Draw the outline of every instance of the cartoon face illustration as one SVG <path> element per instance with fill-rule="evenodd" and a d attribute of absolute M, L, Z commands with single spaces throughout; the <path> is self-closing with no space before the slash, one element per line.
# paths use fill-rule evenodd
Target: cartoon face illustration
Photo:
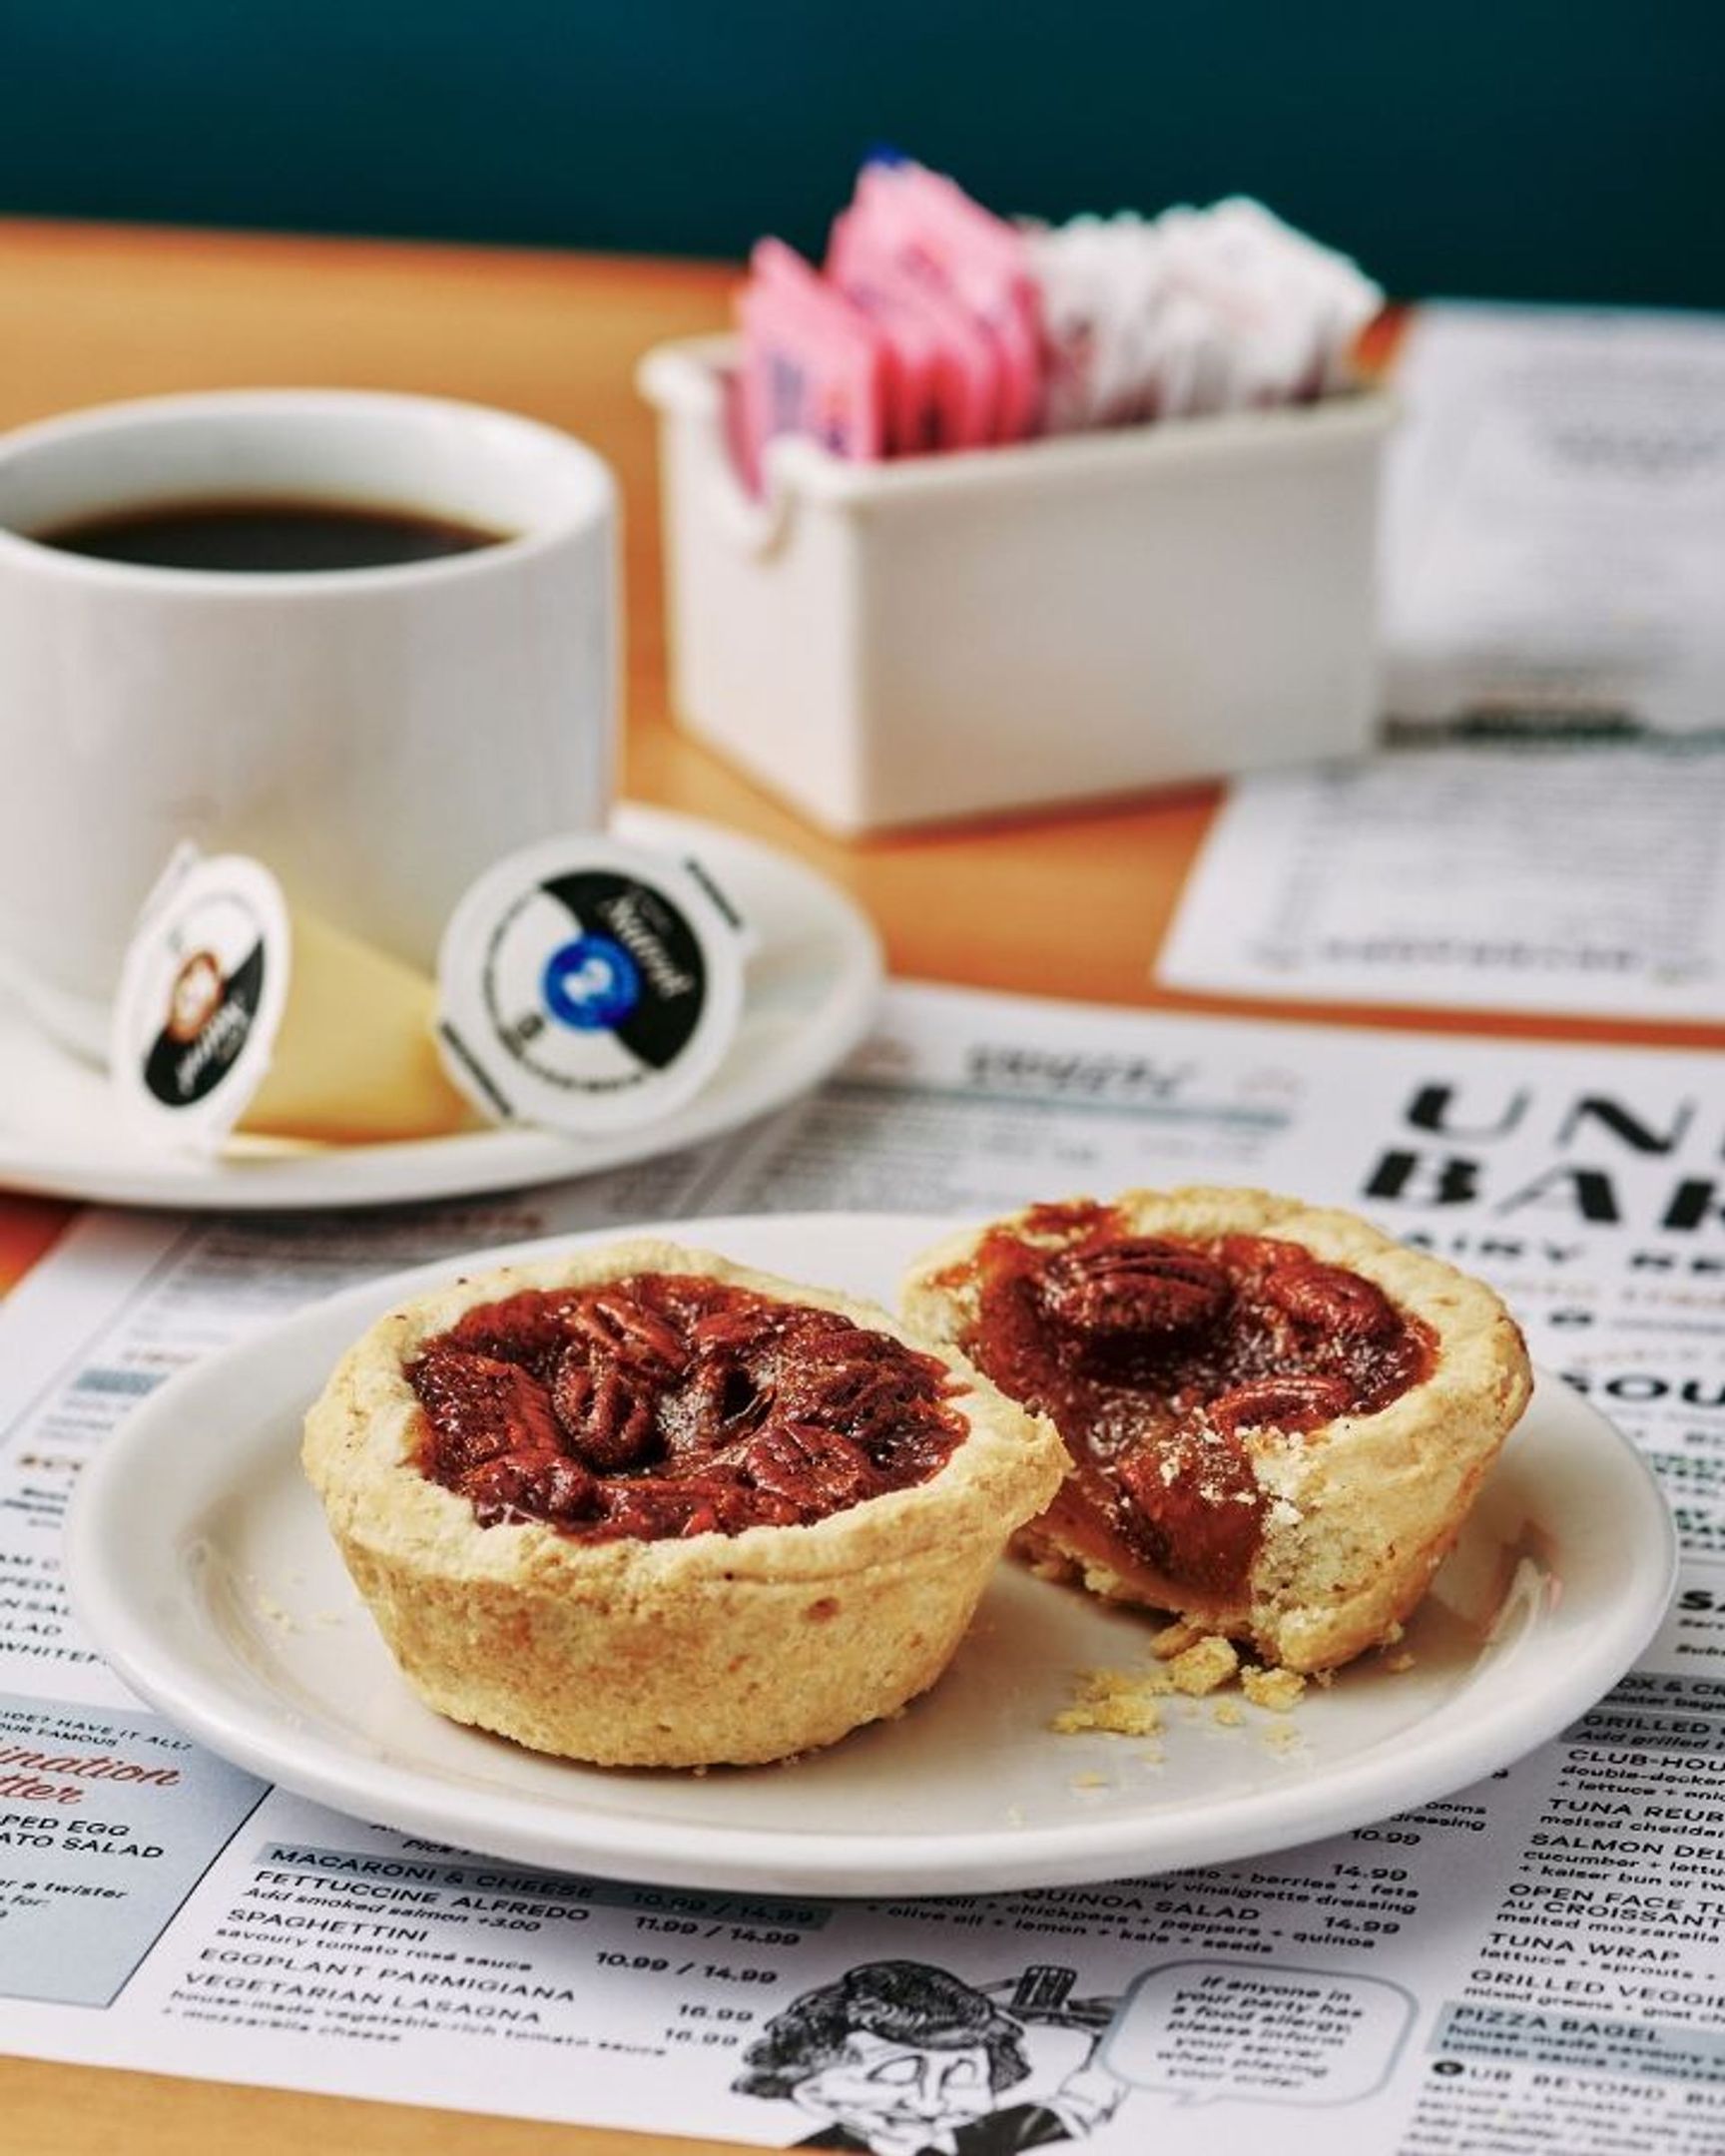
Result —
<path fill-rule="evenodd" d="M 1087 2135 L 1115 2112 L 1125 2089 L 1096 2059 L 1096 2043 L 1118 2001 L 1070 1999 L 1074 1971 L 1036 1963 L 1002 1984 L 978 1988 L 929 1963 L 892 1960 L 861 1964 L 790 2002 L 751 2044 L 733 2087 L 742 2094 L 789 2100 L 816 2125 L 796 2145 L 868 2152 L 868 2156 L 1003 2156 Z"/>
<path fill-rule="evenodd" d="M 850 2035 L 840 2056 L 794 2083 L 788 2093 L 800 2108 L 822 2121 L 840 2126 L 881 2156 L 947 2144 L 957 2129 L 991 2111 L 995 2102 L 989 2049 L 982 2041 L 945 2048 L 888 2038 L 861 2028 Z"/>

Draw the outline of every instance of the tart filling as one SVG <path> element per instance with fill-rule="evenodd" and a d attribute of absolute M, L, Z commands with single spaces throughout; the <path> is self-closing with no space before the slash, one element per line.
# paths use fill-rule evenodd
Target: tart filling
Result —
<path fill-rule="evenodd" d="M 964 1436 L 964 1422 L 948 1400 L 955 1381 L 943 1362 L 840 1315 L 691 1275 L 648 1273 L 589 1288 L 524 1290 L 473 1310 L 423 1344 L 404 1370 L 425 1414 L 419 1465 L 429 1478 L 467 1498 L 481 1526 L 536 1517 L 577 1540 L 648 1539 L 809 1523 L 935 1474 Z"/>
<path fill-rule="evenodd" d="M 1486 1468 L 1526 1402 L 1531 1378 L 1519 1331 L 1490 1290 L 1437 1260 L 1398 1245 L 1354 1216 L 1251 1190 L 1193 1189 L 1035 1207 L 928 1252 L 906 1282 L 904 1313 L 921 1334 L 956 1345 L 1008 1394 L 1055 1421 L 1068 1451 L 1067 1479 L 1051 1504 L 1018 1538 L 1026 1553 L 1107 1597 L 1170 1611 L 1203 1629 L 1251 1641 L 1265 1660 L 1298 1670 L 1324 1669 L 1394 1637 L 1453 1541 Z"/>
<path fill-rule="evenodd" d="M 1307 1432 L 1342 1415 L 1377 1412 L 1430 1373 L 1434 1343 L 1430 1328 L 1397 1308 L 1375 1284 L 1281 1237 L 1233 1234 L 1202 1238 L 1135 1234 L 1117 1211 L 1097 1205 L 1032 1208 L 1020 1231 L 997 1226 L 975 1251 L 976 1309 L 958 1344 L 1010 1396 L 1051 1416 L 1072 1455 L 1066 1510 L 1093 1509 L 1106 1537 L 1174 1582 L 1215 1595 L 1241 1592 L 1261 1544 L 1269 1496 L 1256 1474 L 1247 1431 Z"/>
<path fill-rule="evenodd" d="M 832 1742 L 924 1692 L 942 1673 L 1009 1538 L 1059 1487 L 1065 1457 L 1053 1427 L 1004 1397 L 953 1348 L 929 1349 L 874 1307 L 666 1243 L 638 1240 L 484 1274 L 407 1304 L 376 1323 L 345 1354 L 306 1420 L 303 1461 L 351 1575 L 405 1677 L 438 1712 L 544 1751 L 605 1765 L 686 1766 L 770 1761 Z"/>

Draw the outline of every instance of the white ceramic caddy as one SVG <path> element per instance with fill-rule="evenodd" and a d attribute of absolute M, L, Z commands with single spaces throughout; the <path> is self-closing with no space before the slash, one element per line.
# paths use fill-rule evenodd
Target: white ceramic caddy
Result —
<path fill-rule="evenodd" d="M 840 834 L 1112 794 L 1278 763 L 1357 755 L 1370 748 L 1378 709 L 1375 555 L 1381 453 L 1395 405 L 1371 389 L 1299 407 L 1182 420 L 869 465 L 844 462 L 806 438 L 771 443 L 762 498 L 746 494 L 732 452 L 727 408 L 734 341 L 709 337 L 661 346 L 643 360 L 639 384 L 659 413 L 675 711 L 685 725 L 815 820 Z"/>

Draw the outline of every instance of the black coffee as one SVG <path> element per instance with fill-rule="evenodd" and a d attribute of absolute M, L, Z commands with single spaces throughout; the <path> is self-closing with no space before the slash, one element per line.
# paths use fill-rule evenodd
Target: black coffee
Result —
<path fill-rule="evenodd" d="M 508 534 L 459 521 L 392 507 L 292 499 L 248 498 L 165 502 L 110 512 L 30 535 L 41 544 L 87 557 L 160 568 L 252 574 L 330 572 L 391 566 L 458 555 L 500 543 Z"/>

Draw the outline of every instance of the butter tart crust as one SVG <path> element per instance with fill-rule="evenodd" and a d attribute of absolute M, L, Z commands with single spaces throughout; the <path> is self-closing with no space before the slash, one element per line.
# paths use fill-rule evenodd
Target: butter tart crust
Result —
<path fill-rule="evenodd" d="M 1104 1598 L 1167 1611 L 1200 1630 L 1249 1642 L 1266 1663 L 1306 1674 L 1335 1667 L 1396 1638 L 1454 1541 L 1486 1472 L 1530 1396 L 1531 1372 L 1519 1329 L 1491 1289 L 1438 1260 L 1396 1243 L 1353 1214 L 1251 1189 L 1196 1187 L 1037 1207 L 950 1238 L 917 1260 L 903 1286 L 902 1315 L 919 1335 L 961 1348 L 1012 1388 L 985 1339 L 989 1239 L 1003 1236 L 1053 1260 L 1106 1216 L 1119 1243 L 1148 1238 L 1163 1303 L 1210 1293 L 1203 1265 L 1182 1266 L 1184 1249 L 1202 1261 L 1252 1238 L 1263 1248 L 1293 1246 L 1316 1263 L 1371 1284 L 1422 1347 L 1396 1396 L 1358 1411 L 1288 1413 L 1296 1428 L 1200 1410 L 1196 1440 L 1167 1449 L 1156 1471 L 1194 1485 L 1170 1492 L 1209 1533 L 1234 1533 L 1240 1556 L 1236 1576 L 1209 1578 L 1170 1555 L 1163 1564 L 1098 1503 L 1079 1430 L 1063 1490 L 1015 1543 L 1042 1570 L 1075 1580 Z M 1320 1269 L 1302 1317 L 1322 1346 L 1327 1288 L 1336 1329 L 1329 1342 L 1342 1344 L 1355 1320 L 1346 1285 Z M 1114 1347 L 1128 1317 L 1124 1296 L 1091 1298 Z M 1044 1293 L 1056 1310 L 1069 1288 L 1069 1266 Z M 1256 1388 L 1268 1404 L 1289 1390 L 1263 1377 Z M 1322 1409 L 1324 1380 L 1301 1379 Z M 1206 1470 L 1205 1459 L 1225 1455 L 1224 1471 Z"/>
<path fill-rule="evenodd" d="M 941 1675 L 1012 1532 L 1044 1507 L 1059 1485 L 1066 1456 L 1052 1425 L 1009 1401 L 956 1351 L 914 1339 L 886 1313 L 857 1299 L 784 1280 L 661 1240 L 634 1239 L 560 1258 L 484 1272 L 407 1304 L 375 1323 L 341 1359 L 305 1420 L 302 1459 L 350 1575 L 409 1684 L 439 1713 L 549 1753 L 602 1765 L 683 1767 L 768 1762 L 832 1743 L 864 1723 L 896 1712 Z M 561 1291 L 666 1274 L 699 1277 L 796 1307 L 829 1311 L 946 1365 L 961 1436 L 933 1474 L 809 1521 L 669 1537 L 581 1540 L 536 1517 L 480 1523 L 470 1499 L 424 1472 L 425 1412 L 406 1374 L 418 1354 L 466 1315 L 526 1291 Z"/>

